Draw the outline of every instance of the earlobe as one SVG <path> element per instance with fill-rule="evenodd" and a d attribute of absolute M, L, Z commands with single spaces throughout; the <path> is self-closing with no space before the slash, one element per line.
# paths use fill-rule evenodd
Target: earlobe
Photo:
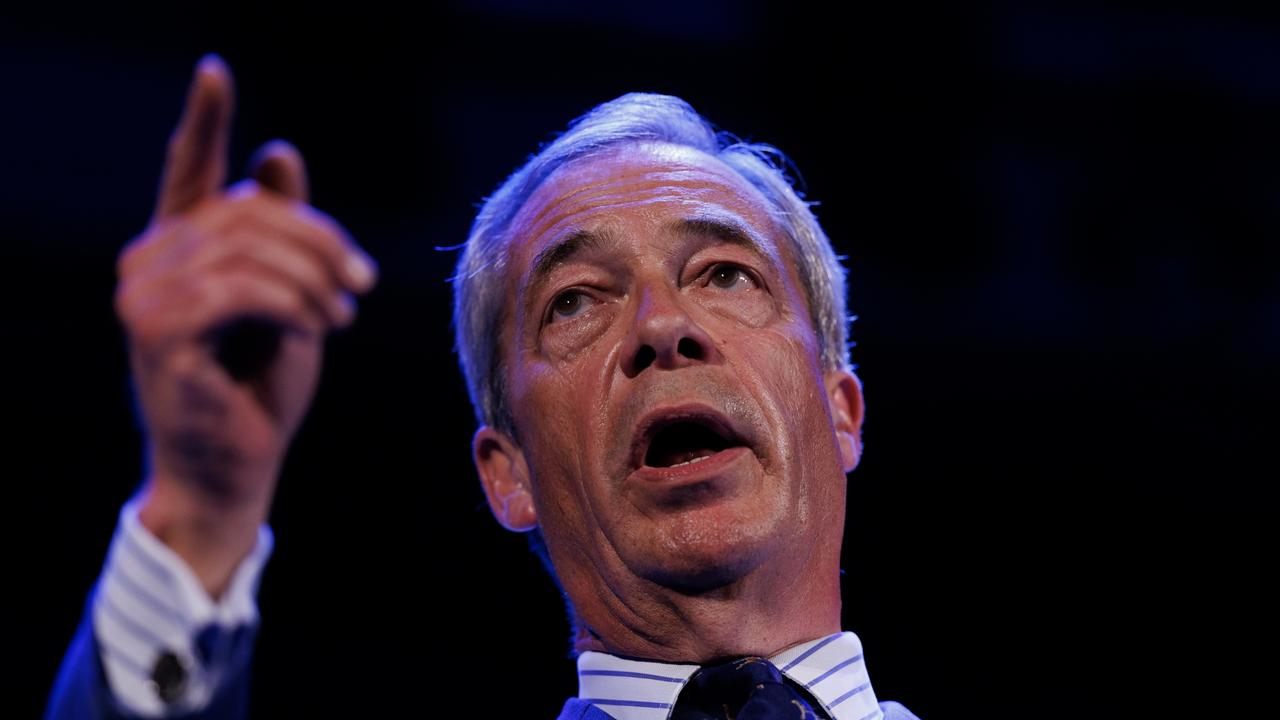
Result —
<path fill-rule="evenodd" d="M 537 526 L 537 516 L 529 483 L 529 473 L 522 450 L 504 433 L 488 426 L 482 426 L 475 433 L 472 446 L 474 462 L 490 508 L 498 522 L 509 530 L 523 532 L 531 530 Z"/>
<path fill-rule="evenodd" d="M 847 473 L 855 469 L 860 459 L 862 450 L 861 433 L 864 411 L 863 397 L 861 383 L 857 376 L 850 371 L 841 369 L 828 371 L 825 376 L 827 393 L 832 420 L 838 441 L 843 469 Z"/>

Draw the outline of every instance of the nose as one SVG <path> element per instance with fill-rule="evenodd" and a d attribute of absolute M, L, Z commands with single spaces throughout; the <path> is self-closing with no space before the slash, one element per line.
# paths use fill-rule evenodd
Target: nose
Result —
<path fill-rule="evenodd" d="M 664 284 L 644 285 L 640 290 L 639 300 L 632 326 L 621 355 L 623 370 L 628 378 L 634 378 L 650 366 L 664 369 L 673 369 L 694 364 L 717 362 L 720 357 L 718 349 L 706 330 L 690 316 L 678 291 Z"/>

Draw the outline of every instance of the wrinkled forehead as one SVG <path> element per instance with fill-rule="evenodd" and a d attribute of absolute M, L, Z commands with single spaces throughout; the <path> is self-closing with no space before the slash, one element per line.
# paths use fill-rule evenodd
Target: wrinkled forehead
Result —
<path fill-rule="evenodd" d="M 573 161 L 556 169 L 539 185 L 511 222 L 507 249 L 509 281 L 524 277 L 538 251 L 569 229 L 589 229 L 611 223 L 611 211 L 625 207 L 636 207 L 659 199 L 687 206 L 690 214 L 719 215 L 746 226 L 778 252 L 780 235 L 768 202 L 760 191 L 725 163 L 702 151 L 685 146 L 653 142 L 622 145 L 593 156 Z"/>

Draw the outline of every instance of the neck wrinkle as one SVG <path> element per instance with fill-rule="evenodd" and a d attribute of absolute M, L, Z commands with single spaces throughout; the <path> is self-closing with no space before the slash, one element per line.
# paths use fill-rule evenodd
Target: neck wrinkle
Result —
<path fill-rule="evenodd" d="M 610 623 L 619 632 L 630 636 L 632 642 L 610 646 L 603 635 L 593 629 L 571 602 L 573 629 L 572 640 L 575 658 L 587 651 L 663 662 L 704 664 L 714 659 L 750 655 L 770 657 L 796 645 L 841 631 L 839 578 L 837 573 L 832 588 L 810 587 L 803 598 L 773 599 L 753 603 L 745 614 L 739 603 L 733 603 L 734 607 L 707 610 L 685 603 L 650 599 L 665 606 L 673 627 L 664 631 L 642 633 L 621 618 L 612 617 Z M 802 618 L 788 627 L 769 618 Z M 819 608 L 818 612 L 798 612 L 797 608 Z M 691 637 L 699 637 L 700 643 L 681 642 Z M 638 613 L 631 620 L 642 620 L 644 616 Z"/>

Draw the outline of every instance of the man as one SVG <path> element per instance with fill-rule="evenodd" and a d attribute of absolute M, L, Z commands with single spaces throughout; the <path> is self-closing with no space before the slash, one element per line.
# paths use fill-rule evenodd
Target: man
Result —
<path fill-rule="evenodd" d="M 863 406 L 859 381 L 848 368 L 843 272 L 813 215 L 769 158 L 770 149 L 719 135 L 684 102 L 670 96 L 630 94 L 594 109 L 512 175 L 481 209 L 459 262 L 455 283 L 457 345 L 480 427 L 472 441 L 476 467 L 495 518 L 510 530 L 534 532 L 572 609 L 581 693 L 567 701 L 560 718 L 913 717 L 898 704 L 876 702 L 857 636 L 840 628 L 839 564 L 847 474 L 859 463 Z M 253 591 L 272 539 L 264 523 L 280 461 L 312 392 L 323 331 L 351 322 L 350 295 L 372 286 L 372 273 L 348 272 L 346 262 L 363 257 L 333 222 L 306 207 L 306 182 L 295 150 L 273 145 L 259 154 L 252 182 L 220 194 L 231 82 L 217 58 L 204 59 L 171 146 L 157 222 L 122 254 L 117 308 L 125 322 L 150 437 L 151 472 L 142 492 L 121 512 L 121 529 L 54 694 L 49 715 L 198 712 L 204 717 L 232 717 L 243 711 L 254 623 Z M 211 308 L 152 321 L 159 286 L 212 282 L 219 264 L 258 273 L 226 291 L 196 295 Z M 225 351 L 275 327 L 280 343 L 269 352 Z M 208 333 L 251 314 L 268 322 Z M 229 231 L 233 216 L 263 232 Z M 267 252 L 266 228 L 285 233 Z"/>

